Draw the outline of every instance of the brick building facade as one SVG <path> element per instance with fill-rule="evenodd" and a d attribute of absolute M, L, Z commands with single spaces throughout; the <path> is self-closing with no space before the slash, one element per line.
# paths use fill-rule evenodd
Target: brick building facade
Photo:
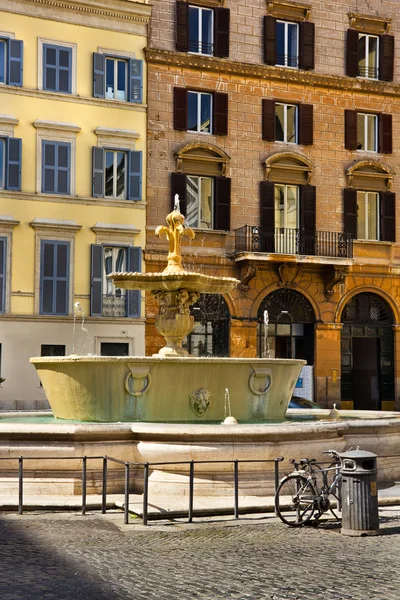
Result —
<path fill-rule="evenodd" d="M 400 408 L 400 214 L 396 198 L 400 149 L 400 64 L 394 42 L 400 34 L 400 6 L 396 0 L 349 0 L 345 7 L 340 0 L 314 0 L 308 4 L 284 0 L 154 0 L 150 43 L 146 55 L 148 63 L 148 186 L 146 270 L 157 271 L 165 264 L 165 243 L 154 236 L 155 226 L 163 224 L 176 192 L 189 225 L 197 229 L 196 240 L 184 247 L 186 268 L 237 277 L 242 283 L 231 296 L 199 303 L 197 327 L 189 343 L 192 353 L 216 352 L 247 357 L 266 355 L 306 359 L 312 373 L 316 400 L 324 406 L 340 401 L 342 407 L 387 409 Z M 161 345 L 154 324 L 157 309 L 150 295 L 147 299 L 146 352 L 153 353 Z M 265 345 L 264 311 L 269 317 L 269 343 Z"/>

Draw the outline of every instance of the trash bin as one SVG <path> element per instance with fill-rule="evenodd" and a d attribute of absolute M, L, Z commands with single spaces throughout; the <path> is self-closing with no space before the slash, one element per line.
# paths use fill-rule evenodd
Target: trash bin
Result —
<path fill-rule="evenodd" d="M 340 453 L 342 478 L 342 534 L 351 536 L 372 535 L 378 533 L 379 525 L 377 487 L 377 458 L 376 454 L 358 449 Z"/>

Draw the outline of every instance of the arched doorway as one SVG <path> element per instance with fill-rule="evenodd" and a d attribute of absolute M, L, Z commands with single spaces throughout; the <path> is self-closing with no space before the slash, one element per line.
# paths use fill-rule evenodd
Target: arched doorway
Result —
<path fill-rule="evenodd" d="M 225 357 L 229 356 L 230 313 L 227 304 L 222 295 L 201 294 L 199 300 L 191 306 L 191 314 L 195 317 L 195 322 L 193 330 L 186 339 L 184 346 L 192 355 L 199 356 L 214 356 Z"/>
<path fill-rule="evenodd" d="M 384 299 L 374 293 L 360 293 L 352 298 L 345 307 L 342 314 L 343 329 L 341 335 L 341 399 L 353 401 L 354 409 L 365 410 L 380 410 L 382 400 L 394 401 L 394 355 L 393 314 L 389 305 Z"/>
<path fill-rule="evenodd" d="M 315 313 L 309 301 L 300 293 L 291 289 L 280 289 L 269 294 L 262 302 L 258 311 L 258 353 L 260 357 L 267 356 L 268 350 L 265 346 L 265 336 L 264 313 L 268 312 L 269 321 L 268 330 L 269 353 L 271 357 L 280 358 L 297 358 L 306 360 L 308 365 L 314 365 L 314 341 Z"/>

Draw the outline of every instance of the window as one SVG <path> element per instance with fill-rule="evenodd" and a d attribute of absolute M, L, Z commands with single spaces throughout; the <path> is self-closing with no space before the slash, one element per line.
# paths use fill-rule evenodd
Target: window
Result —
<path fill-rule="evenodd" d="M 207 93 L 193 92 L 188 92 L 188 130 L 204 133 L 212 133 L 212 95 Z"/>
<path fill-rule="evenodd" d="M 71 144 L 67 142 L 55 142 L 42 140 L 42 187 L 41 191 L 44 193 L 65 194 L 66 195 L 70 194 L 71 164 Z"/>
<path fill-rule="evenodd" d="M 274 188 L 275 194 L 275 228 L 287 228 L 296 229 L 298 226 L 298 199 L 299 193 L 298 186 L 285 185 L 281 184 L 275 184 Z"/>
<path fill-rule="evenodd" d="M 41 245 L 40 286 L 40 314 L 47 315 L 67 315 L 69 308 L 69 272 L 70 242 L 42 240 Z"/>
<path fill-rule="evenodd" d="M 296 23 L 281 21 L 276 21 L 276 64 L 279 65 L 289 67 L 298 68 L 299 64 L 299 25 Z"/>
<path fill-rule="evenodd" d="M 358 74 L 359 76 L 371 79 L 378 79 L 379 71 L 379 37 L 362 33 L 359 33 L 358 44 Z"/>
<path fill-rule="evenodd" d="M 346 72 L 348 76 L 355 77 L 362 77 L 368 79 L 379 79 L 385 81 L 393 81 L 394 59 L 394 37 L 387 34 L 379 35 L 374 35 L 353 29 L 348 29 L 347 34 L 347 43 Z"/>
<path fill-rule="evenodd" d="M 140 291 L 116 288 L 111 280 L 107 279 L 107 275 L 113 272 L 141 272 L 142 252 L 140 247 L 105 244 L 94 244 L 91 250 L 91 315 L 107 317 L 128 317 L 135 318 L 140 317 L 140 311 L 141 295 Z"/>
<path fill-rule="evenodd" d="M 22 150 L 22 140 L 18 138 L 0 138 L 0 190 L 21 190 L 21 172 Z"/>
<path fill-rule="evenodd" d="M 297 143 L 297 106 L 295 105 L 276 103 L 275 106 L 276 128 L 276 140 L 289 143 Z"/>
<path fill-rule="evenodd" d="M 125 57 L 117 56 L 112 56 L 101 53 L 93 53 L 93 97 L 136 103 L 142 103 L 143 99 L 143 61 Z"/>
<path fill-rule="evenodd" d="M 7 238 L 3 237 L 0 237 L 0 314 L 5 313 L 6 299 L 6 269 L 7 247 Z"/>
<path fill-rule="evenodd" d="M 142 199 L 142 151 L 115 150 L 97 147 L 93 147 L 92 151 L 93 167 L 93 182 L 92 193 L 93 197 L 102 197 L 120 199 L 125 199 L 138 201 Z"/>
<path fill-rule="evenodd" d="M 100 352 L 101 356 L 129 356 L 129 342 L 101 342 L 100 347 Z"/>
<path fill-rule="evenodd" d="M 357 116 L 357 149 L 360 150 L 378 152 L 378 120 L 377 115 L 370 114 L 358 113 Z"/>
<path fill-rule="evenodd" d="M 183 52 L 188 52 L 211 56 L 216 56 L 221 58 L 229 56 L 230 14 L 229 9 L 221 7 L 210 8 L 190 5 L 187 1 L 178 0 L 176 4 L 176 50 Z"/>
<path fill-rule="evenodd" d="M 379 224 L 378 220 L 379 212 L 379 194 L 375 192 L 357 191 L 357 238 L 367 240 L 379 240 Z"/>
<path fill-rule="evenodd" d="M 214 183 L 213 178 L 207 177 L 187 176 L 187 199 L 186 222 L 188 226 L 198 228 L 209 229 L 213 229 L 213 191 Z"/>
<path fill-rule="evenodd" d="M 43 89 L 49 91 L 72 94 L 72 48 L 50 44 L 43 44 Z"/>
<path fill-rule="evenodd" d="M 64 345 L 44 344 L 42 345 L 41 346 L 41 357 L 58 357 L 65 356 L 66 346 Z"/>
<path fill-rule="evenodd" d="M 5 84 L 18 86 L 22 86 L 23 49 L 23 41 L 7 38 L 0 38 L 0 84 Z"/>

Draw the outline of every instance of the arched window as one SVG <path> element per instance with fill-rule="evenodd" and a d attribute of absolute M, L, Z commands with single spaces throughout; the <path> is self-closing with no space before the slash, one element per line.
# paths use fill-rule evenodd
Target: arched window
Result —
<path fill-rule="evenodd" d="M 191 355 L 198 356 L 217 356 L 224 357 L 229 356 L 229 344 L 230 314 L 227 304 L 222 295 L 201 294 L 199 300 L 191 306 L 191 314 L 194 316 L 195 322 L 193 330 L 188 336 L 184 345 Z"/>

